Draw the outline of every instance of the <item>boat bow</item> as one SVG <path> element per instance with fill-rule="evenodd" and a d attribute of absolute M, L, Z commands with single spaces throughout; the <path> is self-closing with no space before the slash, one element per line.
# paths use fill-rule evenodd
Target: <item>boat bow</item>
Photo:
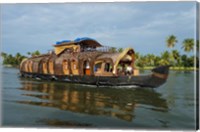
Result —
<path fill-rule="evenodd" d="M 167 66 L 163 66 L 157 67 L 153 69 L 152 68 L 153 76 L 159 77 L 157 78 L 167 79 L 168 77 L 170 65 L 165 65 Z"/>

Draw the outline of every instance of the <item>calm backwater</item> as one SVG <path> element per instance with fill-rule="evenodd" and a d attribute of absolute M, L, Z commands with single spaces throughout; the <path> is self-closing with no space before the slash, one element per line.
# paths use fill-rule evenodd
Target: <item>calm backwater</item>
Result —
<path fill-rule="evenodd" d="M 170 71 L 168 82 L 156 89 L 144 88 L 137 88 L 103 87 L 98 88 L 96 87 L 82 85 L 51 82 L 37 81 L 18 78 L 19 69 L 9 68 L 2 68 L 2 125 L 5 127 L 50 127 L 79 128 L 113 128 L 122 129 L 126 128 L 131 129 L 165 129 L 170 130 L 175 129 L 184 130 L 188 129 L 195 130 L 195 95 L 196 93 L 194 89 L 194 72 Z"/>

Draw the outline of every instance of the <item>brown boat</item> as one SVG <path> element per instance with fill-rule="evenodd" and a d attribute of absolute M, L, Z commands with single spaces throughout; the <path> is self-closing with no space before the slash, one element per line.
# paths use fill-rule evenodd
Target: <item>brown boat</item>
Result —
<path fill-rule="evenodd" d="M 152 73 L 148 75 L 140 75 L 139 70 L 134 66 L 135 58 L 135 53 L 132 48 L 128 48 L 124 49 L 122 53 L 116 52 L 112 52 L 109 47 L 103 46 L 95 40 L 90 38 L 79 38 L 73 41 L 66 41 L 58 42 L 54 46 L 54 51 L 41 55 L 32 57 L 25 60 L 20 64 L 20 69 L 21 77 L 32 78 L 42 80 L 63 81 L 61 82 L 74 83 L 85 84 L 101 86 L 105 85 L 108 86 L 126 86 L 133 85 L 141 87 L 157 87 L 161 85 L 166 82 L 168 76 L 169 66 L 162 66 L 152 69 Z"/>

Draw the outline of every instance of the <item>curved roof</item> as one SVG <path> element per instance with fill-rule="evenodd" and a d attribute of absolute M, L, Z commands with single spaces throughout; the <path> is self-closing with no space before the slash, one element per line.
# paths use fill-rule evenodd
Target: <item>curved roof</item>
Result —
<path fill-rule="evenodd" d="M 64 43 L 68 43 L 72 41 L 70 40 L 65 40 L 61 41 L 57 41 L 56 44 L 56 45 Z"/>
<path fill-rule="evenodd" d="M 119 63 L 119 61 L 123 59 L 124 60 L 129 60 L 129 56 L 127 56 L 128 52 L 130 52 L 131 50 L 132 54 L 134 54 L 134 50 L 131 48 L 127 48 L 125 49 L 124 50 L 122 53 L 117 52 L 115 53 L 105 53 L 97 57 L 96 60 L 109 58 L 113 60 L 114 63 Z"/>
<path fill-rule="evenodd" d="M 108 59 L 112 59 L 113 63 L 115 63 L 115 62 L 119 56 L 121 54 L 119 53 L 105 53 L 101 55 L 96 58 L 96 60 L 103 60 Z"/>
<path fill-rule="evenodd" d="M 53 46 L 57 47 L 67 45 L 71 45 L 75 44 L 78 45 L 82 45 L 90 47 L 101 47 L 102 45 L 94 39 L 87 37 L 83 37 L 81 38 L 77 38 L 73 41 L 69 40 L 65 40 L 56 42 L 56 45 Z"/>
<path fill-rule="evenodd" d="M 73 41 L 76 43 L 87 40 L 90 40 L 97 41 L 93 39 L 88 37 L 83 37 L 81 38 L 77 38 Z"/>
<path fill-rule="evenodd" d="M 134 50 L 131 48 L 127 48 L 121 53 L 106 53 L 102 55 L 99 56 L 99 58 L 98 56 L 96 60 L 105 59 L 112 59 L 112 60 L 114 64 L 113 72 L 114 74 L 117 68 L 118 63 L 119 65 L 120 60 L 123 60 L 127 61 L 125 60 L 132 61 L 132 60 L 131 56 L 130 55 L 135 55 L 133 54 L 135 53 Z M 129 55 L 127 54 L 131 54 Z"/>

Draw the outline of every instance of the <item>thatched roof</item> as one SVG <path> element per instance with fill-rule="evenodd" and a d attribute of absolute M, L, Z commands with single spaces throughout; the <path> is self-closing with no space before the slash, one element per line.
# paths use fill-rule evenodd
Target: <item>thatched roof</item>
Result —
<path fill-rule="evenodd" d="M 50 54 L 42 54 L 40 55 L 36 55 L 29 58 L 30 59 L 40 58 L 43 57 L 50 56 Z"/>
<path fill-rule="evenodd" d="M 120 54 L 121 53 L 105 53 L 96 58 L 96 60 L 103 60 L 110 59 L 114 62 L 115 62 Z"/>
<path fill-rule="evenodd" d="M 100 52 L 96 51 L 97 52 L 80 52 L 79 57 L 77 57 L 81 60 L 85 60 L 90 59 L 94 60 L 99 56 L 103 54 L 104 53 Z"/>
<path fill-rule="evenodd" d="M 99 60 L 112 60 L 112 61 L 114 65 L 113 73 L 114 71 L 115 73 L 118 64 L 119 64 L 120 61 L 131 61 L 129 62 L 133 61 L 134 50 L 131 48 L 127 48 L 121 53 L 105 53 L 96 58 L 97 62 Z"/>
<path fill-rule="evenodd" d="M 132 54 L 134 54 L 134 50 L 132 48 L 128 48 L 126 49 L 121 53 L 117 52 L 115 53 L 105 53 L 101 55 L 98 57 L 97 56 L 97 60 L 104 59 L 109 59 L 107 58 L 112 59 L 113 63 L 119 62 L 120 60 L 125 61 L 129 61 L 131 59 L 129 55 L 128 54 L 129 51 L 132 51 Z"/>

